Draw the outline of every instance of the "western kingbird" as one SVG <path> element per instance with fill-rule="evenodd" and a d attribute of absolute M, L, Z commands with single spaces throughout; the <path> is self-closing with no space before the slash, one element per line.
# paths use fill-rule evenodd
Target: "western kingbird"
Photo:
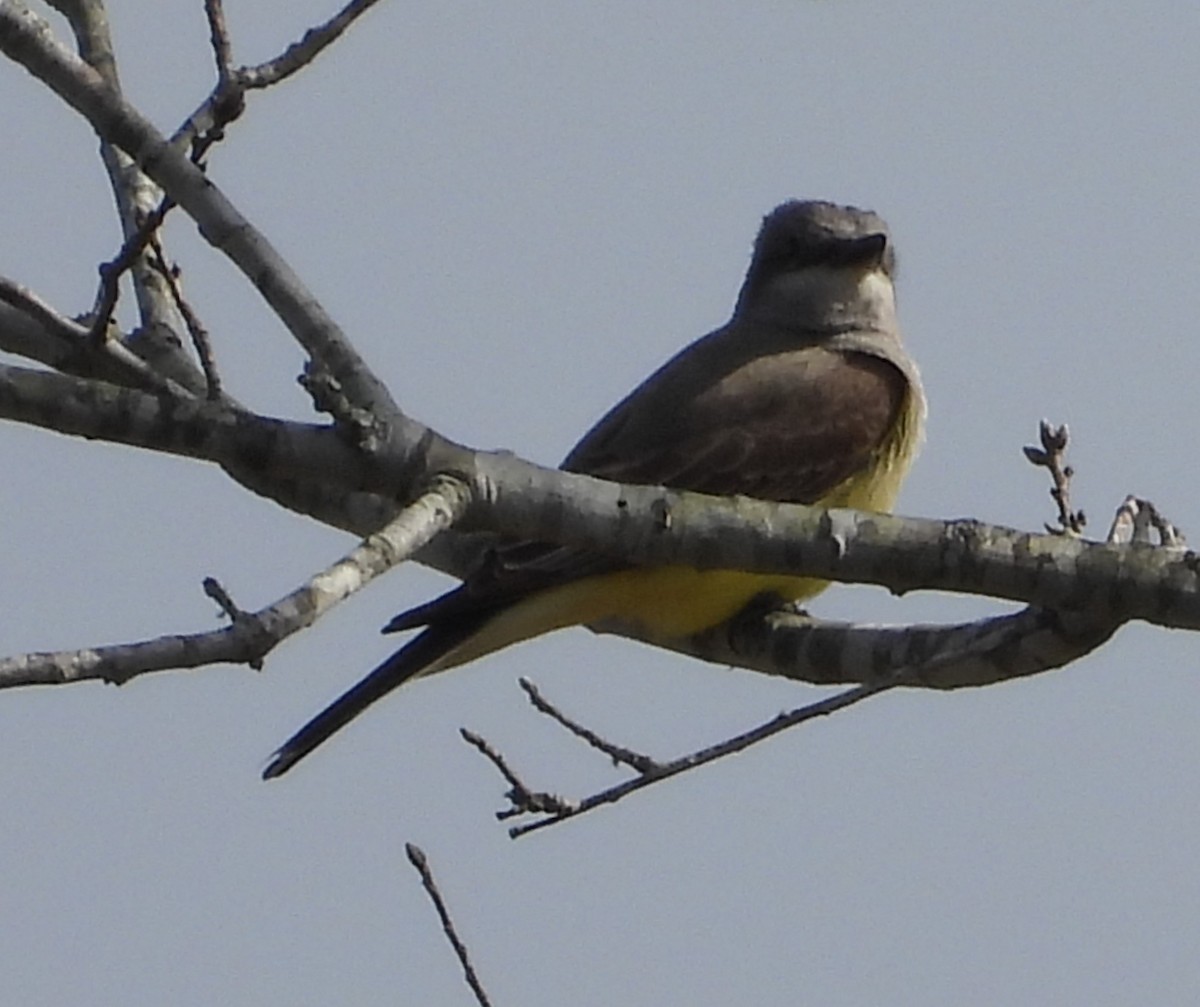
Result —
<path fill-rule="evenodd" d="M 917 368 L 900 343 L 893 284 L 895 257 L 884 221 L 873 212 L 816 201 L 790 201 L 778 207 L 763 220 L 731 321 L 678 353 L 601 419 L 568 455 L 561 468 L 621 482 L 786 502 L 889 511 L 921 440 L 926 405 Z M 683 567 L 629 567 L 595 552 L 545 543 L 524 542 L 499 546 L 457 589 L 391 620 L 384 632 L 426 628 L 289 739 L 264 771 L 264 779 L 279 776 L 377 699 L 412 678 L 457 666 L 519 641 L 562 627 L 617 619 L 639 625 L 650 639 L 681 639 L 723 623 L 767 591 L 792 602 L 814 596 L 828 584 L 811 578 Z"/>

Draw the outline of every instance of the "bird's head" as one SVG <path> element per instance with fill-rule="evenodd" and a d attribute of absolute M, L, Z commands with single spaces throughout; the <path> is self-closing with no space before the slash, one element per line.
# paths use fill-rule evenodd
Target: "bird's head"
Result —
<path fill-rule="evenodd" d="M 879 327 L 895 325 L 895 306 L 893 280 L 896 267 L 895 253 L 886 223 L 872 211 L 820 201 L 794 201 L 784 202 L 765 217 L 755 242 L 751 261 L 734 315 L 791 326 L 818 330 L 855 326 Z"/>

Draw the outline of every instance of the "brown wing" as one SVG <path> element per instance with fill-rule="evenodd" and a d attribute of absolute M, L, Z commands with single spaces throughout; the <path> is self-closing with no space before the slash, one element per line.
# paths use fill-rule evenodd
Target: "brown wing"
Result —
<path fill-rule="evenodd" d="M 568 456 L 563 468 L 621 482 L 662 485 L 718 495 L 740 494 L 784 502 L 813 503 L 867 465 L 892 428 L 903 402 L 907 379 L 891 364 L 880 358 L 811 346 L 746 361 L 682 403 L 660 393 L 658 403 L 634 395 L 602 420 Z"/>
<path fill-rule="evenodd" d="M 894 424 L 906 392 L 906 377 L 888 361 L 865 354 L 846 354 L 812 345 L 751 359 L 734 359 L 732 367 L 707 368 L 708 382 L 697 388 L 696 375 L 705 376 L 705 366 L 672 375 L 672 362 L 606 415 L 580 442 L 561 465 L 565 469 L 625 483 L 657 485 L 724 496 L 738 494 L 782 502 L 813 503 L 868 464 Z M 458 589 L 393 619 L 384 632 L 484 616 L 532 592 L 568 580 L 617 569 L 621 564 L 594 552 L 536 542 L 521 542 L 493 550 L 475 573 Z"/>

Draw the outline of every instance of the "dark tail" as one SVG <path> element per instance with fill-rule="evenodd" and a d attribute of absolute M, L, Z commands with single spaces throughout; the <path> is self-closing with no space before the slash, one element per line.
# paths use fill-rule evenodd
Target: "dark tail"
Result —
<path fill-rule="evenodd" d="M 468 637 L 474 628 L 460 625 L 450 628 L 432 627 L 424 631 L 391 656 L 299 730 L 278 749 L 262 774 L 264 781 L 280 776 L 383 696 L 417 675 Z"/>

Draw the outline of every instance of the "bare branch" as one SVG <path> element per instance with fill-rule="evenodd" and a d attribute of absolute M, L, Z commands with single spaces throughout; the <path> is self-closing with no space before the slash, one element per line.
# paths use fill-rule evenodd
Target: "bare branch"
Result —
<path fill-rule="evenodd" d="M 100 281 L 91 317 L 90 339 L 97 343 L 105 340 L 119 296 L 120 282 L 124 274 L 143 262 L 146 252 L 173 203 L 168 199 L 163 199 L 154 210 L 138 223 L 113 259 L 99 266 Z"/>
<path fill-rule="evenodd" d="M 1149 545 L 1154 545 L 1152 533 L 1157 534 L 1159 547 L 1180 550 L 1186 549 L 1186 536 L 1160 512 L 1152 502 L 1130 495 L 1122 503 L 1116 512 L 1108 536 L 1109 542 Z"/>
<path fill-rule="evenodd" d="M 480 1007 L 490 1007 L 490 1001 L 469 959 L 468 950 L 459 937 L 448 910 L 435 881 L 425 853 L 417 846 L 410 842 L 405 844 L 407 857 L 416 870 L 441 922 L 443 930 L 456 955 L 463 970 L 464 976 Z"/>
<path fill-rule="evenodd" d="M 859 686 L 823 700 L 780 714 L 768 722 L 720 743 L 667 762 L 653 762 L 653 768 L 627 781 L 575 802 L 564 801 L 559 809 L 550 812 L 541 820 L 509 828 L 509 836 L 514 839 L 584 813 L 600 806 L 617 802 L 629 794 L 671 777 L 740 751 L 790 728 L 849 707 L 880 693 L 906 683 L 912 668 L 899 668 L 885 680 Z"/>
<path fill-rule="evenodd" d="M 907 664 L 919 669 L 910 684 L 940 690 L 975 688 L 1041 673 L 1073 662 L 1106 642 L 1119 627 L 1121 621 L 1100 613 L 1028 607 L 1018 612 L 955 625 L 873 626 L 817 619 L 765 605 L 750 607 L 729 624 L 706 632 L 677 648 L 709 662 L 746 669 L 819 685 L 839 685 L 875 681 L 894 667 Z M 956 653 L 955 661 L 934 662 L 935 656 Z"/>
<path fill-rule="evenodd" d="M 321 616 L 386 571 L 399 564 L 456 521 L 466 510 L 470 494 L 461 482 L 443 479 L 407 507 L 385 528 L 367 537 L 351 552 L 273 604 L 254 613 L 242 613 L 215 583 L 206 583 L 206 592 L 217 595 L 225 612 L 235 614 L 230 627 L 205 633 L 166 636 L 148 641 L 50 653 L 33 653 L 0 660 L 0 688 L 34 685 L 63 684 L 92 679 L 121 684 L 148 672 L 198 667 L 218 663 L 245 663 L 256 665 L 285 638 L 312 625 Z"/>
<path fill-rule="evenodd" d="M 301 475 L 349 490 L 405 494 L 415 479 L 441 472 L 457 472 L 475 488 L 471 530 L 486 528 L 521 537 L 584 546 L 636 565 L 689 565 L 718 561 L 725 568 L 884 585 L 897 592 L 919 589 L 948 590 L 1009 599 L 1059 611 L 1087 611 L 1103 623 L 1138 619 L 1175 628 L 1200 629 L 1200 556 L 1182 549 L 1144 549 L 1031 533 L 973 521 L 942 521 L 769 503 L 745 498 L 726 499 L 647 486 L 628 486 L 532 465 L 506 453 L 471 453 L 430 435 L 412 452 L 401 441 L 370 457 L 343 441 L 334 429 L 260 418 L 220 404 L 177 401 L 94 382 L 0 365 L 0 416 L 50 428 L 235 465 L 250 463 L 267 478 L 273 471 L 284 483 Z M 594 628 L 636 636 L 636 628 L 604 623 Z"/>
<path fill-rule="evenodd" d="M 554 720 L 570 732 L 591 746 L 607 755 L 615 765 L 626 765 L 640 773 L 647 774 L 662 768 L 657 761 L 648 756 L 625 747 L 613 744 L 558 710 L 555 706 L 545 699 L 532 681 L 525 677 L 520 677 L 518 683 L 536 710 Z"/>
<path fill-rule="evenodd" d="M 376 4 L 379 0 L 350 0 L 343 9 L 323 24 L 308 30 L 303 37 L 277 57 L 253 67 L 243 67 L 236 72 L 236 77 L 240 85 L 246 88 L 265 88 L 281 81 L 313 62 L 321 52 L 339 38 L 356 20 Z"/>
<path fill-rule="evenodd" d="M 517 779 L 491 744 L 472 735 L 469 739 L 501 770 L 512 785 L 507 794 L 511 807 L 498 815 L 501 819 L 521 814 L 543 814 L 545 818 L 509 830 L 513 838 L 620 799 L 655 782 L 743 750 L 786 729 L 901 685 L 946 688 L 979 685 L 1058 667 L 1076 659 L 1108 640 L 1121 622 L 1094 610 L 1056 612 L 1032 607 L 1014 615 L 955 626 L 884 629 L 820 623 L 804 614 L 780 612 L 771 597 L 762 597 L 730 624 L 705 633 L 710 646 L 726 636 L 731 663 L 753 667 L 754 653 L 748 662 L 745 643 L 773 649 L 771 672 L 785 665 L 792 676 L 824 684 L 848 681 L 860 683 L 847 692 L 779 716 L 754 729 L 690 755 L 664 763 L 613 744 L 557 710 L 525 678 L 519 682 L 537 709 L 619 763 L 634 767 L 638 777 L 578 801 L 556 797 L 549 802 L 535 800 L 542 795 Z M 1148 526 L 1152 521 L 1162 541 L 1174 541 L 1178 531 L 1148 504 L 1135 511 L 1132 506 L 1144 503 L 1130 499 L 1122 507 Z M 1109 538 L 1116 541 L 1122 523 L 1119 517 Z M 1061 453 L 1064 443 L 1046 445 L 1046 450 Z"/>
<path fill-rule="evenodd" d="M 283 482 L 301 477 L 339 482 L 348 489 L 385 489 L 399 493 L 412 484 L 410 480 L 388 486 L 381 472 L 339 436 L 334 428 L 258 416 L 224 403 L 151 394 L 125 387 L 31 369 L 0 365 L 0 418 L 12 419 L 65 433 L 130 445 L 232 466 L 252 467 L 261 477 Z"/>
<path fill-rule="evenodd" d="M 330 316 L 263 235 L 247 221 L 209 178 L 191 161 L 169 145 L 149 121 L 111 89 L 95 71 L 55 44 L 46 24 L 28 10 L 0 5 L 0 51 L 24 66 L 84 116 L 103 139 L 121 148 L 198 223 L 201 233 L 244 272 L 302 346 L 336 376 L 348 396 L 359 406 L 398 423 L 404 420 L 386 388 L 369 369 Z"/>
<path fill-rule="evenodd" d="M 222 395 L 221 381 L 217 370 L 214 351 L 206 328 L 191 305 L 183 296 L 180 280 L 180 267 L 169 265 L 157 240 L 152 243 L 151 252 L 155 266 L 165 278 L 175 306 L 183 318 L 197 356 L 205 375 L 207 387 L 207 398 L 212 401 L 218 401 Z"/>
<path fill-rule="evenodd" d="M 60 313 L 29 288 L 6 277 L 0 277 L 0 300 L 22 311 L 44 329 L 46 335 L 71 344 L 73 348 L 81 348 L 89 333 L 88 328 Z M 6 346 L 2 348 L 19 353 L 23 351 Z M 32 359 L 41 359 L 30 355 Z"/>
<path fill-rule="evenodd" d="M 229 594 L 216 578 L 206 577 L 202 583 L 205 594 L 217 603 L 224 615 L 233 623 L 245 616 L 245 612 L 235 603 Z"/>
<path fill-rule="evenodd" d="M 1055 427 L 1043 418 L 1039 426 L 1040 448 L 1029 446 L 1022 448 L 1026 457 L 1035 466 L 1047 468 L 1050 472 L 1053 484 L 1050 493 L 1058 508 L 1058 526 L 1044 525 L 1050 534 L 1081 535 L 1086 524 L 1086 518 L 1083 510 L 1073 511 L 1070 504 L 1070 481 L 1074 474 L 1073 470 L 1065 461 L 1065 454 L 1069 441 L 1069 431 L 1065 424 Z"/>
<path fill-rule="evenodd" d="M 297 380 L 298 384 L 308 392 L 316 411 L 330 415 L 348 440 L 368 454 L 378 454 L 389 432 L 388 425 L 373 412 L 358 405 L 346 394 L 342 384 L 332 373 L 318 361 L 310 360 Z"/>
<path fill-rule="evenodd" d="M 0 301 L 21 312 L 33 324 L 29 326 L 15 324 L 0 313 L 0 349 L 44 363 L 65 373 L 83 377 L 97 377 L 111 382 L 145 390 L 184 396 L 190 394 L 188 389 L 158 374 L 127 347 L 117 341 L 105 340 L 98 345 L 92 340 L 90 328 L 61 314 L 30 289 L 5 277 L 0 277 Z"/>
<path fill-rule="evenodd" d="M 0 417 L 70 434 L 216 462 L 244 487 L 295 512 L 360 536 L 384 525 L 397 511 L 395 500 L 411 495 L 414 482 L 443 467 L 403 462 L 403 446 L 392 461 L 370 460 L 331 427 L 275 419 L 251 414 L 224 395 L 218 404 L 175 393 L 148 395 L 128 387 L 123 374 L 115 374 L 110 381 L 92 381 L 0 364 Z M 459 577 L 472 567 L 490 536 L 478 534 L 441 540 L 422 551 L 421 561 Z M 16 349 L 37 353 L 46 336 L 26 315 L 0 305 L 0 344 L 11 340 Z M 54 347 L 52 364 L 67 370 L 67 349 Z M 117 342 L 108 342 L 105 352 L 128 352 Z"/>
<path fill-rule="evenodd" d="M 161 202 L 161 193 L 118 147 L 102 137 L 101 156 L 115 200 L 123 234 L 127 242 L 133 241 L 141 229 L 143 220 L 154 216 Z M 105 6 L 97 0 L 60 0 L 55 5 L 68 20 L 75 36 L 80 56 L 100 77 L 107 90 L 119 97 L 122 89 Z M 160 337 L 160 333 L 178 331 L 179 319 L 172 313 L 170 300 L 158 274 L 152 269 L 146 256 L 139 251 L 131 256 L 127 268 L 133 284 L 143 330 L 158 340 L 157 350 L 160 356 L 176 356 L 180 349 L 177 341 Z M 116 295 L 113 289 L 110 302 L 104 310 L 97 310 L 95 331 L 100 336 L 105 334 Z M 127 269 L 115 272 L 111 282 L 116 285 Z M 179 369 L 177 360 L 167 373 Z M 102 271 L 102 289 L 106 286 Z"/>
<path fill-rule="evenodd" d="M 236 73 L 232 65 L 232 45 L 225 18 L 222 0 L 204 0 L 217 72 L 217 83 L 208 98 L 181 126 L 171 138 L 171 144 L 180 150 L 190 145 L 190 157 L 194 163 L 201 164 L 212 147 L 225 137 L 225 128 L 241 116 L 245 109 L 245 88 L 236 80 Z"/>
<path fill-rule="evenodd" d="M 352 23 L 378 0 L 355 0 L 324 24 L 309 30 L 301 40 L 273 59 L 254 67 L 233 68 L 231 49 L 220 3 L 214 3 L 215 13 L 207 7 L 212 0 L 205 0 L 218 70 L 218 81 L 211 94 L 180 126 L 171 137 L 170 143 L 180 151 L 191 146 L 193 159 L 198 161 L 214 143 L 223 138 L 225 127 L 240 116 L 245 107 L 245 92 L 250 89 L 261 89 L 282 81 L 315 60 L 326 48 L 339 38 Z"/>
<path fill-rule="evenodd" d="M 482 488 L 521 487 L 519 492 L 480 491 L 488 501 L 490 526 L 514 536 L 570 543 L 643 565 L 693 565 L 703 561 L 724 568 L 769 573 L 800 574 L 838 581 L 879 584 L 899 593 L 921 589 L 961 591 L 1062 610 L 1092 610 L 1102 619 L 1138 619 L 1175 628 L 1200 628 L 1200 556 L 1180 549 L 1133 549 L 1071 537 L 1036 534 L 970 520 L 938 521 L 894 515 L 774 504 L 745 498 L 723 499 L 659 488 L 607 483 L 571 473 L 535 469 L 510 456 L 481 454 L 475 457 L 474 478 Z M 630 628 L 612 622 L 595 628 L 631 635 Z"/>
<path fill-rule="evenodd" d="M 835 656 L 847 670 L 836 677 L 838 684 L 850 681 L 861 683 L 845 692 L 777 716 L 759 726 L 721 742 L 673 760 L 662 761 L 638 754 L 613 760 L 631 766 L 638 776 L 577 801 L 534 790 L 515 776 L 489 742 L 468 738 L 507 776 L 510 808 L 497 814 L 501 819 L 521 814 L 544 814 L 538 821 L 509 829 L 514 838 L 618 800 L 654 783 L 746 749 L 792 727 L 848 707 L 900 685 L 943 688 L 982 684 L 1045 670 L 1071 661 L 1108 640 L 1117 624 L 1100 624 L 1092 614 L 1059 613 L 1030 609 L 1016 615 L 961 626 L 877 628 L 819 624 L 805 616 L 790 616 L 807 621 L 807 633 L 824 635 L 824 640 L 809 650 L 815 672 L 799 673 L 796 653 L 784 660 L 794 677 L 828 685 L 836 679 L 829 675 L 829 659 Z M 582 727 L 539 695 L 536 707 L 610 757 L 627 750 Z M 795 643 L 777 624 L 774 641 L 781 650 L 790 650 Z M 870 652 L 870 646 L 890 637 L 886 653 Z M 995 676 L 986 681 L 979 680 L 978 667 L 987 667 Z M 755 666 L 730 648 L 731 657 L 738 665 Z M 522 688 L 532 697 L 537 691 L 522 680 Z"/>
<path fill-rule="evenodd" d="M 232 48 L 224 13 L 222 0 L 205 0 L 205 10 L 210 29 L 210 37 L 214 55 L 219 83 L 223 85 L 228 82 L 232 74 Z"/>
<path fill-rule="evenodd" d="M 474 747 L 492 763 L 509 784 L 510 788 L 506 794 L 511 804 L 510 808 L 497 813 L 499 820 L 525 813 L 539 813 L 556 814 L 576 808 L 576 803 L 547 792 L 537 792 L 528 787 L 508 764 L 501 754 L 480 735 L 465 728 L 460 730 L 461 737 Z"/>

